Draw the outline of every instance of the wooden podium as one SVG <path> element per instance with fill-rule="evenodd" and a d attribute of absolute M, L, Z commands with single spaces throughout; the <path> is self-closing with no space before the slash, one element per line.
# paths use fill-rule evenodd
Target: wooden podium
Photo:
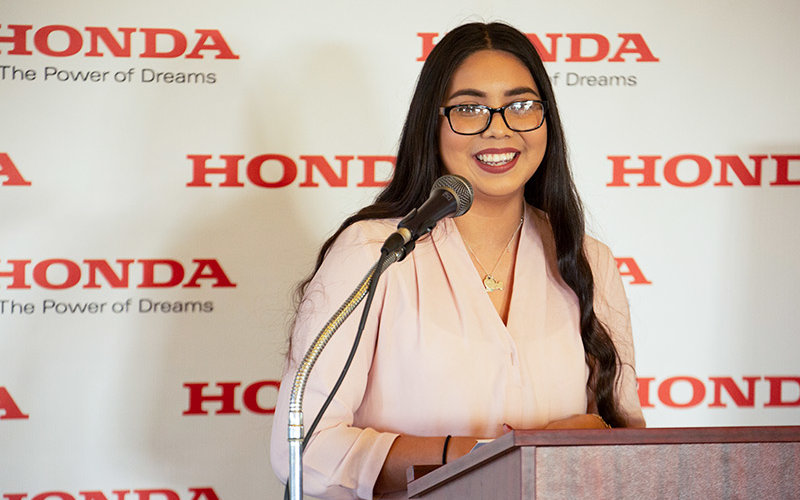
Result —
<path fill-rule="evenodd" d="M 800 499 L 800 426 L 766 427 L 513 431 L 452 462 L 419 477 L 425 466 L 409 468 L 408 497 L 416 499 L 674 499 Z"/>

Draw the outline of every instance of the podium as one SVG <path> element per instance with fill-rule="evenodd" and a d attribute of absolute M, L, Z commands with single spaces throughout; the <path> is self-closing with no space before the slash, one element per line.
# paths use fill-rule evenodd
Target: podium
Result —
<path fill-rule="evenodd" d="M 800 499 L 800 426 L 776 427 L 666 428 L 643 429 L 513 431 L 473 451 L 466 456 L 428 472 L 433 466 L 415 466 L 408 469 L 408 497 L 415 499 L 648 499 L 700 498 L 705 500 L 721 498 L 764 499 Z"/>

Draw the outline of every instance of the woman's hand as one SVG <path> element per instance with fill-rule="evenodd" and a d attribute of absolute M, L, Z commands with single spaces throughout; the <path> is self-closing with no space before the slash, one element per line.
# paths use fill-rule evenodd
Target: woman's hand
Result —
<path fill-rule="evenodd" d="M 578 414 L 562 419 L 552 421 L 540 429 L 546 430 L 563 429 L 600 429 L 611 428 L 598 414 Z M 516 429 L 507 424 L 503 424 L 503 434 Z M 533 431 L 538 429 L 529 429 Z"/>
<path fill-rule="evenodd" d="M 549 430 L 554 429 L 605 429 L 610 427 L 598 414 L 580 414 L 578 415 L 574 415 L 566 418 L 553 421 L 547 424 L 544 428 Z"/>

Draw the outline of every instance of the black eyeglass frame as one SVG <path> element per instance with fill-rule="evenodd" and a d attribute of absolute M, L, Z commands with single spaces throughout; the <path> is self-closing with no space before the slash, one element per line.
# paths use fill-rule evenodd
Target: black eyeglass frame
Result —
<path fill-rule="evenodd" d="M 543 100 L 527 99 L 523 101 L 515 101 L 498 108 L 493 108 L 485 105 L 469 104 L 459 104 L 448 106 L 439 107 L 440 114 L 447 118 L 448 124 L 453 132 L 460 135 L 474 135 L 481 134 L 490 127 L 495 112 L 500 114 L 507 128 L 516 132 L 527 132 L 535 130 L 541 127 L 545 122 L 547 110 L 547 101 Z M 542 104 L 542 119 L 538 126 L 528 129 L 516 129 L 509 125 L 505 115 L 505 111 L 508 107 L 521 102 L 535 102 Z M 485 127 L 478 131 L 470 133 L 459 132 L 454 129 L 450 117 L 450 113 L 453 109 L 462 106 L 471 106 L 476 108 L 487 109 L 490 113 L 489 118 L 486 123 Z"/>

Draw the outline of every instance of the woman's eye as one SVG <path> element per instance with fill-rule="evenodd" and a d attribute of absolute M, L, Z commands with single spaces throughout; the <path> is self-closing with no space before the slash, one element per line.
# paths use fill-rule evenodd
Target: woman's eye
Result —
<path fill-rule="evenodd" d="M 519 101 L 512 103 L 508 106 L 514 113 L 525 113 L 531 111 L 533 107 L 534 101 Z"/>
<path fill-rule="evenodd" d="M 467 116 L 474 115 L 478 115 L 483 113 L 484 108 L 479 106 L 471 105 L 460 105 L 453 109 L 459 114 Z"/>

